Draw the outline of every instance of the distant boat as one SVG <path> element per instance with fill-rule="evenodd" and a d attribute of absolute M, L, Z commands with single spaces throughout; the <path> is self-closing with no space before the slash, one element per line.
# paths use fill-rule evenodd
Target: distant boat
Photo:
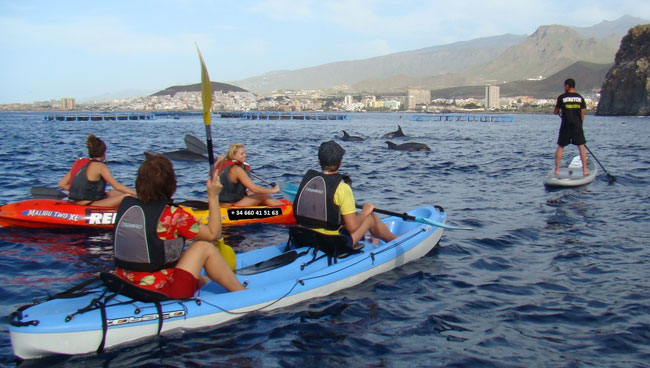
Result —
<path fill-rule="evenodd" d="M 173 119 L 177 119 L 176 120 L 180 119 L 180 116 L 178 115 L 173 115 Z"/>

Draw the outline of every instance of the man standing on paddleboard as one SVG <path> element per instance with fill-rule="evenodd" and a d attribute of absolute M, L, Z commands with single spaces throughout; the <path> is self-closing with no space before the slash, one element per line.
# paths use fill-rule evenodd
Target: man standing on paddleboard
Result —
<path fill-rule="evenodd" d="M 556 115 L 560 113 L 562 119 L 557 142 L 557 148 L 555 154 L 555 176 L 559 175 L 560 166 L 564 147 L 571 143 L 578 147 L 583 169 L 583 175 L 588 177 L 589 173 L 587 166 L 587 158 L 585 146 L 586 142 L 582 126 L 584 121 L 586 109 L 586 104 L 584 98 L 575 91 L 575 81 L 570 78 L 564 81 L 564 87 L 565 93 L 558 96 L 554 112 Z"/>

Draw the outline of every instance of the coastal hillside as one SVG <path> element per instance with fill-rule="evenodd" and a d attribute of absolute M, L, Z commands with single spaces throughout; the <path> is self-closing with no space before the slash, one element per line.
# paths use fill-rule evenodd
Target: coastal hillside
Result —
<path fill-rule="evenodd" d="M 325 89 L 343 85 L 351 85 L 367 80 L 380 79 L 398 75 L 422 76 L 437 75 L 462 71 L 473 66 L 479 65 L 494 59 L 508 48 L 525 40 L 526 36 L 508 35 L 490 37 L 411 51 L 391 54 L 362 60 L 342 61 L 296 70 L 274 71 L 258 76 L 233 82 L 256 93 L 268 93 L 274 90 L 283 89 Z"/>
<path fill-rule="evenodd" d="M 179 92 L 194 92 L 201 91 L 201 84 L 197 82 L 197 84 L 174 86 L 169 87 L 161 91 L 158 91 L 150 96 L 161 96 L 168 95 L 172 96 Z M 230 92 L 249 92 L 242 88 L 230 84 L 215 82 L 211 82 L 212 86 L 212 91 L 221 91 L 225 93 Z"/>
<path fill-rule="evenodd" d="M 501 97 L 529 96 L 540 99 L 545 98 L 554 98 L 561 93 L 564 80 L 571 78 L 575 79 L 577 83 L 577 90 L 583 94 L 588 94 L 597 92 L 600 90 L 602 82 L 606 74 L 613 64 L 597 64 L 580 61 L 573 64 L 557 72 L 542 80 L 521 80 L 499 84 Z M 459 98 L 483 98 L 485 95 L 485 85 L 470 86 L 454 87 L 431 90 L 431 99 L 452 97 Z"/>
<path fill-rule="evenodd" d="M 255 93 L 266 93 L 280 89 L 309 89 L 346 88 L 352 92 L 385 93 L 405 92 L 408 86 L 435 89 L 506 82 L 541 76 L 547 77 L 579 61 L 600 64 L 613 64 L 615 54 L 621 39 L 632 26 L 649 22 L 635 17 L 626 16 L 613 21 L 605 21 L 590 27 L 574 28 L 561 25 L 542 25 L 531 35 L 506 35 L 490 37 L 360 60 L 337 62 L 295 70 L 275 71 L 231 83 L 241 86 Z"/>
<path fill-rule="evenodd" d="M 612 64 L 618 46 L 611 42 L 610 38 L 605 39 L 585 38 L 577 31 L 569 27 L 556 25 L 539 27 L 533 34 L 520 43 L 510 47 L 491 61 L 471 67 L 461 72 L 425 77 L 391 77 L 379 83 L 375 80 L 371 86 L 365 82 L 354 85 L 355 89 L 363 91 L 395 91 L 410 86 L 437 89 L 461 86 L 472 86 L 501 83 L 531 79 L 545 78 L 579 61 L 595 64 Z M 602 84 L 602 78 L 597 84 Z"/>

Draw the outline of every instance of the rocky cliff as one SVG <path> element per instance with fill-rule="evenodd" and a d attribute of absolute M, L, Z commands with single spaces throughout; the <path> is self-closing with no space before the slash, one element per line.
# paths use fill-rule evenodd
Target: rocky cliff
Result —
<path fill-rule="evenodd" d="M 620 47 L 615 57 L 615 64 L 608 72 L 603 83 L 600 99 L 596 115 L 631 115 L 650 116 L 650 24 L 632 27 L 621 41 Z"/>

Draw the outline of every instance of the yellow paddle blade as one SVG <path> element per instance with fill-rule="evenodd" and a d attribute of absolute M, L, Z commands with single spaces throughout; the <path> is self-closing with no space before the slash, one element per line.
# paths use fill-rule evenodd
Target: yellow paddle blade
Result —
<path fill-rule="evenodd" d="M 200 60 L 201 66 L 201 85 L 202 97 L 203 117 L 205 125 L 210 125 L 211 121 L 210 111 L 212 106 L 212 91 L 210 78 L 203 58 L 197 43 L 196 45 L 197 49 Z"/>
<path fill-rule="evenodd" d="M 231 268 L 231 269 L 235 270 L 236 268 L 236 255 L 233 249 L 225 243 L 223 236 L 222 238 L 221 238 L 217 241 L 216 245 L 219 251 L 226 261 Z"/>

